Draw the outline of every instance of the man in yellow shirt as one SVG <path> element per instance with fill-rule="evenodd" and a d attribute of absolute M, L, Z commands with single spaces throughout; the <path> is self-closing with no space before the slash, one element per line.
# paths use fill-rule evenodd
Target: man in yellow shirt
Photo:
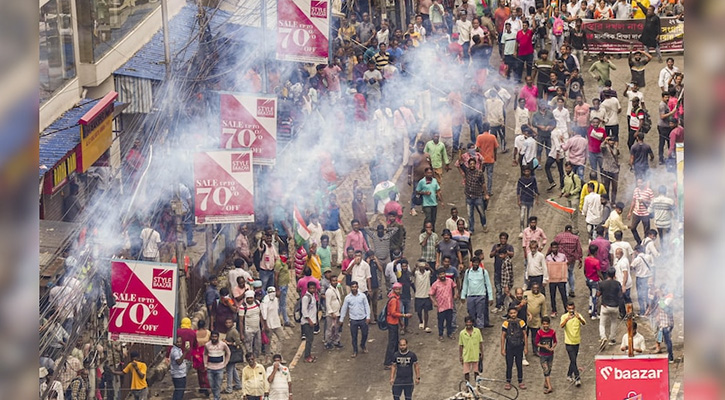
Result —
<path fill-rule="evenodd" d="M 574 382 L 577 387 L 581 386 L 581 382 L 577 360 L 579 350 L 579 346 L 581 342 L 581 326 L 586 324 L 586 320 L 579 313 L 575 311 L 575 306 L 574 302 L 570 300 L 567 306 L 567 313 L 561 316 L 561 322 L 560 327 L 564 328 L 565 336 L 565 345 L 570 361 L 567 378 L 570 382 Z"/>
<path fill-rule="evenodd" d="M 633 16 L 634 19 L 644 19 L 646 16 L 647 9 L 650 5 L 650 0 L 632 0 L 632 4 Z"/>
<path fill-rule="evenodd" d="M 589 194 L 588 185 L 589 183 L 593 183 L 595 187 L 595 191 L 599 194 L 602 195 L 607 194 L 606 189 L 602 183 L 597 181 L 598 175 L 596 171 L 591 171 L 589 175 L 590 180 L 586 183 L 582 184 L 582 188 L 580 196 L 579 209 L 581 210 L 584 202 L 584 198 Z"/>
<path fill-rule="evenodd" d="M 243 394 L 247 400 L 260 400 L 265 396 L 269 395 L 269 384 L 264 366 L 256 363 L 254 355 L 250 352 L 245 355 L 247 363 L 242 372 Z"/>
<path fill-rule="evenodd" d="M 146 378 L 147 365 L 139 360 L 140 356 L 137 351 L 132 351 L 130 354 L 131 360 L 122 371 L 113 371 L 113 374 L 118 375 L 131 374 L 131 383 L 130 390 L 135 400 L 147 400 L 148 396 L 148 386 Z"/>

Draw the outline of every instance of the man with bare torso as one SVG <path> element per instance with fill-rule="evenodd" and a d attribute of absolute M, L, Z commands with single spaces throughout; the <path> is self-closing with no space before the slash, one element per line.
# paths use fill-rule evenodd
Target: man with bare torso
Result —
<path fill-rule="evenodd" d="M 421 16 L 423 20 L 423 26 L 425 27 L 426 35 L 429 35 L 433 31 L 430 19 L 430 8 L 432 4 L 432 0 L 418 0 L 418 12 Z"/>

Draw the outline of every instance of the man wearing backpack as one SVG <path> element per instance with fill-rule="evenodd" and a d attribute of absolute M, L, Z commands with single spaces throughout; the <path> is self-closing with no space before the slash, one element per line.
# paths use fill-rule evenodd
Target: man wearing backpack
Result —
<path fill-rule="evenodd" d="M 314 336 L 314 328 L 318 321 L 318 304 L 315 295 L 317 291 L 317 285 L 313 282 L 308 282 L 307 287 L 307 291 L 302 299 L 301 306 L 302 315 L 301 322 L 301 327 L 303 334 L 305 337 L 305 348 L 304 352 L 305 362 L 310 363 L 314 362 L 317 359 L 311 353 Z"/>
<path fill-rule="evenodd" d="M 392 286 L 392 290 L 388 296 L 389 298 L 388 302 L 386 306 L 385 320 L 387 324 L 388 336 L 388 342 L 384 362 L 384 366 L 385 370 L 389 370 L 395 361 L 394 356 L 399 339 L 399 326 L 401 318 L 409 318 L 413 315 L 401 313 L 401 302 L 400 297 L 403 286 L 401 283 L 397 282 Z"/>
<path fill-rule="evenodd" d="M 526 331 L 526 323 L 522 319 L 518 318 L 518 311 L 516 307 L 512 306 L 508 310 L 508 319 L 502 323 L 501 344 L 501 353 L 506 359 L 506 383 L 503 389 L 510 390 L 511 388 L 512 373 L 514 362 L 516 362 L 518 386 L 521 389 L 526 389 L 523 379 L 523 369 L 522 360 L 524 355 L 528 353 Z"/>
<path fill-rule="evenodd" d="M 253 353 L 255 357 L 259 357 L 261 352 L 261 317 L 262 319 L 260 303 L 255 298 L 255 293 L 252 289 L 245 292 L 245 297 L 244 301 L 239 308 L 239 312 L 240 322 L 243 328 L 243 333 L 242 337 L 249 352 Z"/>
<path fill-rule="evenodd" d="M 493 293 L 488 272 L 482 267 L 480 259 L 474 256 L 471 260 L 471 267 L 465 271 L 461 293 L 461 301 L 467 305 L 467 309 L 469 316 L 473 317 L 476 327 L 480 329 L 487 327 L 494 327 L 489 322 L 489 306 L 493 306 Z"/>
<path fill-rule="evenodd" d="M 649 129 L 645 120 L 649 118 L 645 109 L 640 106 L 640 100 L 638 97 L 634 97 L 631 102 L 632 104 L 632 110 L 628 117 L 629 119 L 629 134 L 627 143 L 630 150 L 636 139 L 635 139 L 638 133 L 647 133 Z M 651 127 L 651 119 L 649 124 Z"/>

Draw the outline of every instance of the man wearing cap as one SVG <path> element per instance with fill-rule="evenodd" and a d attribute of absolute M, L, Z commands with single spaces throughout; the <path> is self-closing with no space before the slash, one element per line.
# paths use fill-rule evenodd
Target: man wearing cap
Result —
<path fill-rule="evenodd" d="M 253 353 L 257 358 L 261 352 L 261 310 L 260 303 L 255 300 L 255 294 L 254 290 L 249 290 L 245 292 L 243 303 L 239 307 L 239 312 L 240 324 L 243 328 L 242 333 L 242 338 L 245 342 L 248 351 Z"/>
<path fill-rule="evenodd" d="M 408 313 L 407 314 L 401 313 L 401 306 L 400 297 L 403 285 L 399 282 L 396 282 L 392 287 L 392 291 L 388 296 L 389 298 L 387 306 L 386 321 L 388 325 L 388 342 L 384 362 L 384 369 L 389 370 L 395 361 L 393 357 L 399 340 L 399 328 L 400 318 L 409 318 L 413 315 Z"/>
<path fill-rule="evenodd" d="M 276 291 L 275 287 L 271 286 L 267 288 L 267 294 L 263 299 L 260 305 L 261 310 L 262 324 L 264 330 L 270 340 L 270 347 L 272 354 L 282 353 L 282 348 L 283 330 L 279 313 L 279 301 L 276 295 Z M 275 335 L 277 341 L 272 341 L 271 333 Z"/>
<path fill-rule="evenodd" d="M 39 367 L 40 391 L 40 396 L 41 398 L 46 391 L 50 386 L 48 398 L 51 398 L 49 394 L 56 393 L 57 395 L 56 399 L 60 400 L 64 400 L 64 393 L 62 384 L 56 380 L 52 380 L 53 374 L 54 373 L 53 369 L 48 369 L 44 367 Z"/>
<path fill-rule="evenodd" d="M 124 376 L 122 375 L 131 373 L 131 381 L 130 390 L 135 400 L 147 400 L 148 396 L 148 384 L 146 379 L 147 365 L 140 361 L 140 354 L 136 351 L 132 351 L 130 354 L 131 360 L 122 371 L 115 370 L 111 372 L 115 375 Z M 218 400 L 219 389 L 217 387 L 217 396 L 214 400 Z M 217 334 L 217 342 L 218 340 L 218 332 Z"/>

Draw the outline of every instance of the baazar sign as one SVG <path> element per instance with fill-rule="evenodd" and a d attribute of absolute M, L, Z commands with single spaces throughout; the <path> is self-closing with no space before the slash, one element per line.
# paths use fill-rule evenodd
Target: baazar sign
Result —
<path fill-rule="evenodd" d="M 624 356 L 597 356 L 595 360 L 596 376 L 596 400 L 617 400 L 622 399 L 626 400 L 635 399 L 639 400 L 654 399 L 669 399 L 669 364 L 666 356 L 639 356 L 631 358 Z"/>

